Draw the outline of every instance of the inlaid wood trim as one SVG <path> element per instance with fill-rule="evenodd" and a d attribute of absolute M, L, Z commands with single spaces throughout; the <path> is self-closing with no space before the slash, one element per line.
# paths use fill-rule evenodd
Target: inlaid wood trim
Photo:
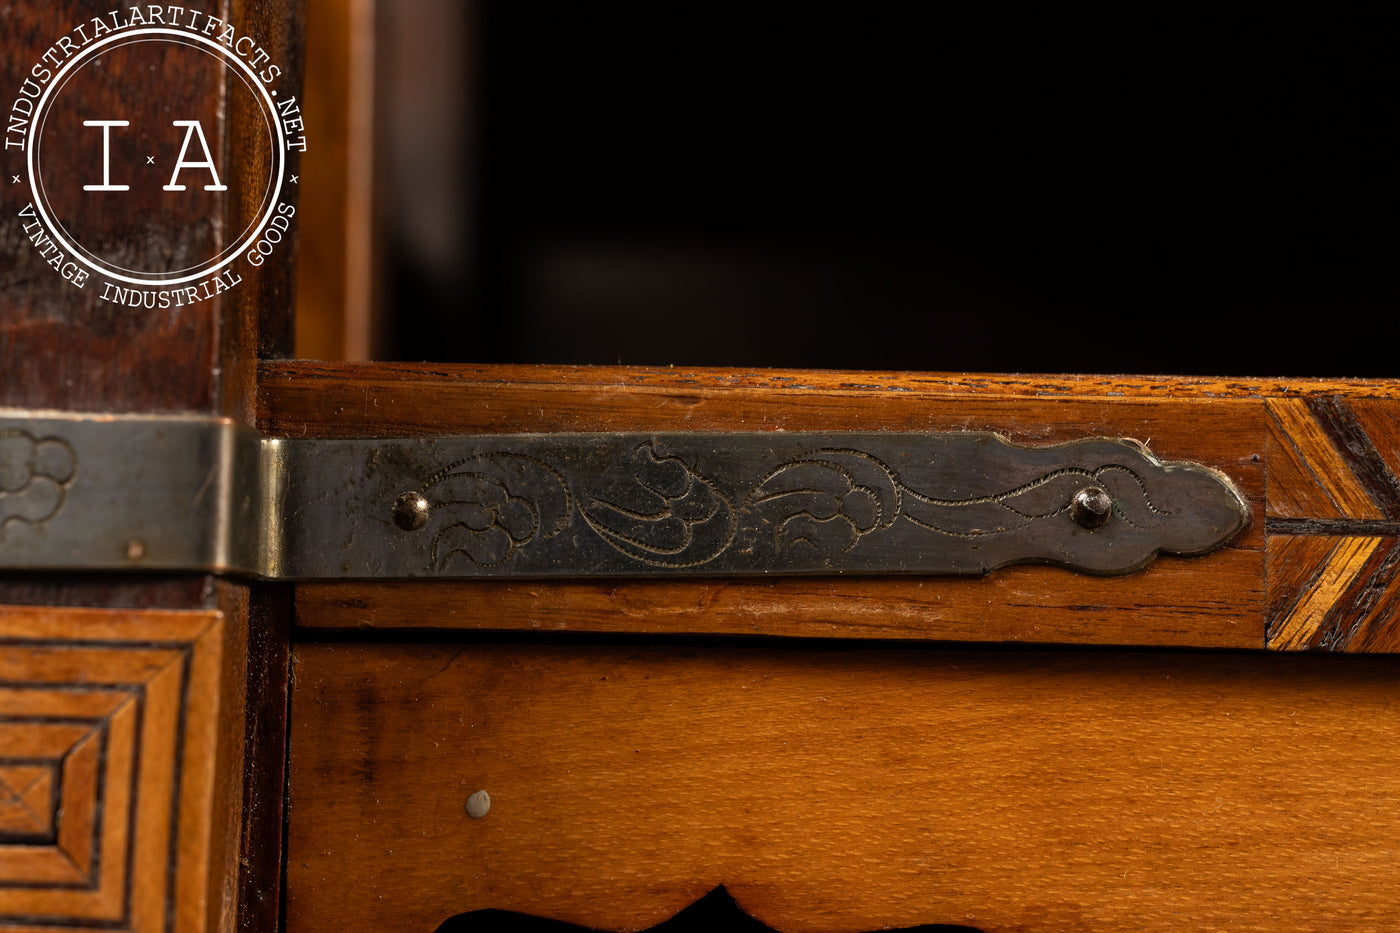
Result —
<path fill-rule="evenodd" d="M 1268 516 L 1289 519 L 1338 519 L 1379 521 L 1400 519 L 1400 485 L 1346 399 L 1336 398 L 1270 399 L 1267 403 L 1271 445 L 1269 453 Z"/>
<path fill-rule="evenodd" d="M 1269 443 L 1266 491 L 1269 594 L 1268 646 L 1274 650 L 1400 651 L 1400 623 L 1395 620 L 1397 595 L 1392 593 L 1400 563 L 1400 487 L 1395 468 L 1400 461 L 1400 431 L 1395 430 L 1400 407 L 1393 401 L 1334 396 L 1267 400 Z"/>
<path fill-rule="evenodd" d="M 78 927 L 138 931 L 199 932 L 211 929 L 224 879 L 214 875 L 221 766 L 220 716 L 227 716 L 224 675 L 226 625 L 218 611 L 143 611 L 0 607 L 0 780 L 23 809 L 7 807 L 0 787 L 0 931 L 43 931 Z"/>
<path fill-rule="evenodd" d="M 1268 643 L 1274 650 L 1393 651 L 1400 643 L 1400 618 L 1396 618 L 1400 594 L 1395 588 L 1400 569 L 1400 541 L 1394 536 L 1276 536 L 1271 540 L 1268 559 L 1273 585 Z"/>

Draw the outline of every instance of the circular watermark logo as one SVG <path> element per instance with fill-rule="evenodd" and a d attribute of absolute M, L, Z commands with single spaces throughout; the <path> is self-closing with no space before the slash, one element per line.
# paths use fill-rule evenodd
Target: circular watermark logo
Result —
<path fill-rule="evenodd" d="M 4 139 L 11 185 L 25 183 L 27 198 L 18 213 L 23 232 L 43 261 L 76 288 L 95 288 L 102 299 L 133 307 L 178 307 L 210 298 L 240 284 L 244 267 L 265 264 L 288 238 L 297 207 L 284 188 L 298 183 L 295 155 L 306 150 L 303 115 L 295 96 L 279 93 L 278 80 L 283 71 L 257 39 L 213 15 L 183 7 L 146 4 L 95 16 L 56 39 L 31 68 L 10 108 Z"/>

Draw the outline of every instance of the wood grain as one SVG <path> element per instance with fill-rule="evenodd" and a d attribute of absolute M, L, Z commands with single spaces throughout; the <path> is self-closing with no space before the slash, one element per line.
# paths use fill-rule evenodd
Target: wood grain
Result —
<path fill-rule="evenodd" d="M 295 226 L 268 263 L 243 271 L 243 283 L 226 294 L 227 306 L 218 311 L 220 354 L 216 368 L 208 374 L 217 385 L 218 412 L 248 423 L 254 418 L 258 359 L 292 356 L 298 239 L 297 230 L 306 220 L 299 209 Z M 226 19 L 257 38 L 269 55 L 283 70 L 277 82 L 282 99 L 302 97 L 305 61 L 306 0 L 226 0 Z M 256 163 L 267 140 L 258 130 L 262 118 L 244 98 L 232 98 L 241 105 L 230 108 L 227 127 L 229 159 L 235 170 Z M 257 192 L 247 189 L 228 205 L 232 230 L 242 229 L 257 212 Z M 284 183 L 278 203 L 300 208 L 300 184 Z M 287 173 L 301 175 L 301 153 L 293 149 L 287 153 Z M 315 141 L 313 123 L 310 138 Z"/>
<path fill-rule="evenodd" d="M 1366 435 L 1384 466 L 1384 481 L 1393 488 L 1400 486 L 1396 479 L 1400 476 L 1400 405 L 1388 400 L 1372 399 L 1354 399 L 1349 401 L 1348 406 L 1360 429 Z"/>
<path fill-rule="evenodd" d="M 0 929 L 58 929 L 95 924 L 107 929 L 196 931 L 227 929 L 223 914 L 232 910 L 228 836 L 237 837 L 241 821 L 228 815 L 241 778 L 242 679 L 227 674 L 245 663 L 239 632 L 217 611 L 149 611 L 0 607 L 0 759 L 48 772 L 54 791 L 42 802 L 37 829 L 0 828 Z"/>
<path fill-rule="evenodd" d="M 1271 438 L 1270 463 L 1280 465 L 1269 501 L 1269 515 L 1284 518 L 1373 520 L 1400 519 L 1400 501 L 1397 497 L 1396 484 L 1380 454 L 1346 400 L 1334 398 L 1269 399 Z M 1372 406 L 1367 413 L 1379 414 L 1376 408 Z M 1381 403 L 1391 409 L 1394 403 Z"/>
<path fill-rule="evenodd" d="M 0 276 L 5 308 L 0 323 L 0 405 L 99 411 L 180 410 L 214 411 L 218 402 L 214 373 L 219 357 L 218 300 L 193 304 L 161 314 L 133 310 L 100 300 L 97 288 L 76 288 L 49 268 L 15 219 L 28 200 L 27 170 L 22 185 L 5 185 L 5 221 L 0 226 L 0 248 L 7 259 Z M 222 151 L 227 141 L 227 124 L 216 113 L 221 88 L 211 81 L 212 68 L 177 76 L 154 71 L 124 75 L 125 92 L 83 101 L 94 112 L 131 114 L 119 118 L 140 122 L 163 106 L 173 106 L 203 123 L 214 151 Z M 57 37 L 112 8 L 111 3 L 67 2 L 13 4 L 6 9 L 5 87 L 16 88 Z M 88 216 L 105 221 L 104 236 L 115 242 L 131 241 L 135 261 L 157 269 L 162 257 L 173 255 L 183 246 L 208 245 L 224 218 L 216 216 L 190 223 L 184 244 L 141 235 L 142 217 L 155 212 L 160 186 L 138 185 L 124 193 L 120 211 L 94 209 Z M 45 161 L 55 160 L 56 172 L 75 180 L 90 176 L 94 168 L 91 154 L 74 145 L 67 152 L 47 151 Z"/>
<path fill-rule="evenodd" d="M 115 847 L 101 884 L 123 885 L 121 852 L 134 853 L 130 876 L 170 871 L 177 884 L 168 891 L 145 881 L 122 909 L 139 929 L 230 929 L 241 875 L 245 898 L 262 903 L 243 919 L 266 930 L 276 911 L 280 865 L 280 827 L 281 717 L 242 723 L 242 690 L 251 677 L 256 707 L 274 711 L 284 706 L 285 666 L 263 663 L 276 651 L 245 654 L 247 589 L 195 575 L 104 576 L 15 574 L 0 577 L 0 602 L 41 605 L 220 611 L 225 621 L 217 669 L 207 666 L 193 647 L 189 669 L 201 671 L 200 689 L 186 696 L 195 718 L 178 721 L 191 730 L 152 744 L 143 762 L 173 742 L 219 766 L 207 787 L 198 768 L 186 772 L 178 792 L 183 809 L 172 818 L 183 827 L 177 853 L 160 847 L 161 820 L 148 814 L 126 844 L 119 834 L 122 797 L 108 795 L 100 810 L 109 816 L 101 845 Z M 219 413 L 250 419 L 258 356 L 289 354 L 296 242 L 285 242 L 269 264 L 244 270 L 240 286 L 207 302 L 159 311 L 126 309 L 66 283 L 46 267 L 13 220 L 19 188 L 7 186 L 0 238 L 7 260 L 0 268 L 0 405 L 96 411 Z M 106 92 L 82 99 L 92 114 L 168 126 L 172 114 L 201 120 L 229 191 L 215 207 L 180 229 L 153 223 L 159 186 L 133 186 L 118 210 L 98 207 L 82 216 L 104 224 L 103 237 L 129 248 L 137 260 L 159 262 L 244 227 L 258 199 L 247 168 L 268 155 L 261 117 L 213 71 L 191 71 L 181 59 L 159 68 L 125 70 Z M 224 0 L 200 8 L 256 38 L 270 60 L 284 70 L 277 87 L 283 96 L 300 96 L 304 15 L 301 0 Z M 51 43 L 91 17 L 128 7 L 91 0 L 6 5 L 5 52 L 0 70 L 14 89 Z M 24 654 L 21 681 L 56 677 L 61 658 L 85 656 L 93 667 L 71 675 L 99 679 L 123 652 L 55 650 Z M 53 842 L 71 852 L 84 836 L 83 806 L 97 813 L 79 778 L 69 774 L 63 783 L 63 831 L 74 837 Z M 71 179 L 86 179 L 94 169 L 90 152 L 48 150 L 45 158 Z M 258 802 L 244 828 L 240 809 L 244 734 L 255 738 L 249 781 Z M 106 788 L 123 754 L 132 767 L 138 752 L 113 745 L 103 772 L 93 771 L 89 785 Z M 77 910 L 70 895 L 29 893 L 63 910 Z M 260 764 L 255 743 L 275 734 L 267 765 Z M 295 205 L 297 186 L 286 185 L 282 200 Z M 110 735 L 116 735 L 125 713 L 112 713 Z M 84 760 L 77 745 L 66 759 L 73 768 Z M 202 718 L 217 697 L 218 719 Z M 93 631 L 101 631 L 100 614 L 91 614 Z M 27 930 L 46 922 L 31 918 Z"/>
<path fill-rule="evenodd" d="M 1243 552 L 1230 567 L 1205 570 L 1189 559 L 1163 558 L 1131 577 L 1087 577 L 1050 567 L 1012 567 L 978 578 L 795 578 L 784 580 L 461 582 L 302 584 L 297 587 L 297 623 L 306 635 L 323 630 L 388 629 L 726 635 L 1083 644 L 1113 644 L 1262 648 L 1262 585 L 1254 554 Z"/>
<path fill-rule="evenodd" d="M 1053 653 L 859 648 L 466 644 L 304 644 L 294 650 L 287 926 L 291 933 L 339 928 L 430 929 L 456 913 L 487 907 L 517 910 L 608 930 L 644 930 L 722 883 L 745 911 L 779 931 L 852 931 L 944 921 L 988 931 L 1255 930 L 1386 930 L 1400 923 L 1400 885 L 1393 869 L 1393 840 L 1400 827 L 1400 709 L 1393 701 L 1397 659 L 1275 655 Z M 482 788 L 492 797 L 488 815 L 474 821 L 463 810 L 467 796 Z"/>
<path fill-rule="evenodd" d="M 866 430 L 995 431 L 1027 445 L 1053 443 L 1088 436 L 1134 437 L 1163 459 L 1191 459 L 1226 473 L 1242 491 L 1256 516 L 1253 524 L 1222 551 L 1199 558 L 1161 558 L 1143 572 L 1116 578 L 1093 578 L 1046 566 L 1011 568 L 980 578 L 840 578 L 767 580 L 565 582 L 546 586 L 518 583 L 357 583 L 298 587 L 298 623 L 304 628 L 408 628 L 782 635 L 1260 648 L 1264 640 L 1264 492 L 1265 412 L 1258 400 L 996 396 L 982 391 L 959 396 L 903 376 L 899 392 L 867 389 L 881 374 L 770 374 L 795 381 L 788 389 L 751 373 L 712 374 L 707 388 L 680 384 L 672 373 L 570 370 L 554 383 L 540 369 L 503 367 L 435 381 L 399 366 L 317 366 L 278 364 L 263 367 L 262 424 L 290 436 L 579 431 Z"/>
<path fill-rule="evenodd" d="M 1268 647 L 1283 650 L 1400 652 L 1400 624 L 1392 620 L 1394 561 L 1333 562 L 1322 586 L 1300 591 L 1323 565 L 1291 566 L 1292 540 L 1317 535 L 1390 543 L 1400 532 L 1400 404 L 1393 384 L 1373 382 L 1252 381 L 1122 377 L 1072 377 L 546 367 L 294 363 L 264 364 L 258 418 L 264 429 L 289 436 L 361 437 L 494 432 L 797 430 L 994 431 L 1029 445 L 1089 436 L 1132 437 L 1146 442 L 1159 457 L 1204 463 L 1228 475 L 1250 500 L 1255 522 L 1245 534 L 1220 553 L 1161 565 L 1119 580 L 1094 580 L 1039 566 L 1002 571 L 980 580 L 839 578 L 816 581 L 566 583 L 544 587 L 516 583 L 308 585 L 302 588 L 300 624 L 306 629 L 391 628 L 786 635 L 1214 647 Z"/>
<path fill-rule="evenodd" d="M 1267 511 L 1269 516 L 1270 647 L 1279 650 L 1318 650 L 1360 652 L 1400 651 L 1400 621 L 1397 617 L 1397 534 L 1400 530 L 1400 487 L 1394 467 L 1400 454 L 1399 405 L 1395 400 L 1315 396 L 1307 398 L 1270 399 Z"/>
<path fill-rule="evenodd" d="M 1400 643 L 1400 588 L 1396 581 L 1400 570 L 1400 544 L 1394 536 L 1279 535 L 1271 537 L 1268 558 L 1271 587 L 1269 647 L 1278 650 L 1323 650 L 1357 652 L 1393 652 Z"/>
<path fill-rule="evenodd" d="M 294 416 L 302 410 L 295 398 L 321 397 L 329 413 L 337 407 L 354 408 L 368 391 L 376 395 L 390 385 L 423 395 L 449 392 L 455 387 L 518 385 L 570 387 L 585 382 L 624 389 L 683 390 L 699 393 L 756 390 L 838 392 L 894 396 L 906 392 L 963 397 L 981 395 L 1047 399 L 1064 397 L 1246 399 L 1334 396 L 1371 399 L 1400 399 L 1400 385 L 1392 380 L 1332 380 L 1213 378 L 1128 375 L 929 373 L 885 371 L 860 372 L 716 368 L 402 363 L 353 364 L 295 360 L 266 362 L 260 365 L 261 418 L 270 419 L 282 411 Z M 413 413 L 400 413 L 412 424 Z"/>
<path fill-rule="evenodd" d="M 1303 399 L 1287 399 L 1268 402 L 1270 443 L 1268 463 L 1272 482 L 1268 502 L 1268 515 L 1285 518 L 1339 519 L 1350 514 L 1354 517 L 1380 518 L 1380 514 L 1360 487 L 1321 428 L 1312 418 Z"/>
<path fill-rule="evenodd" d="M 137 310 L 100 300 L 95 288 L 77 289 L 50 269 L 13 218 L 25 204 L 16 202 L 21 185 L 4 185 L 6 221 L 0 228 L 0 246 L 8 259 L 0 274 L 5 309 L 0 322 L 0 405 L 95 411 L 198 411 L 248 417 L 254 392 L 256 349 L 261 341 L 266 351 L 289 349 L 291 285 L 294 275 L 294 243 L 289 243 L 277 262 L 244 271 L 242 285 L 212 300 L 159 311 Z M 213 152 L 223 153 L 230 193 L 220 211 L 194 219 L 176 235 L 148 221 L 159 212 L 159 184 L 133 185 L 117 210 L 95 208 L 86 216 L 103 219 L 102 238 L 130 246 L 132 264 L 157 269 L 165 259 L 219 238 L 223 229 L 242 230 L 254 193 L 241 177 L 261 133 L 261 117 L 239 108 L 237 95 L 228 95 L 212 69 L 186 70 L 168 69 L 124 71 L 108 97 L 82 101 L 93 113 L 120 113 L 135 125 L 168 123 L 172 109 L 202 120 Z M 96 0 L 65 0 L 61 2 L 16 4 L 6 10 L 6 48 L 1 65 L 6 87 L 19 88 L 32 66 L 60 35 L 115 7 Z M 278 85 L 293 96 L 300 92 L 302 12 L 300 0 L 232 0 L 215 14 L 258 36 L 261 46 L 286 70 Z M 94 169 L 91 153 L 76 147 L 46 150 L 45 160 L 61 178 L 86 179 Z M 295 204 L 295 185 L 285 196 Z"/>

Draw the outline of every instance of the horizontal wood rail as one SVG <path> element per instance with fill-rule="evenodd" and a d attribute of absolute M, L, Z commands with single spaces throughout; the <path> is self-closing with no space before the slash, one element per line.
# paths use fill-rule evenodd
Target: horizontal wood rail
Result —
<path fill-rule="evenodd" d="M 1232 480 L 1249 505 L 1253 523 L 1220 552 L 1197 558 L 1165 558 L 1127 579 L 1086 579 L 1049 566 L 1014 567 L 983 578 L 829 578 L 794 580 L 568 581 L 547 586 L 510 582 L 308 584 L 298 590 L 299 622 L 305 629 L 387 628 L 770 635 L 1371 652 L 1400 648 L 1394 581 L 1400 569 L 1400 387 L 1384 382 L 823 372 L 653 368 L 465 366 L 267 362 L 259 371 L 258 425 L 271 434 L 290 437 L 404 437 L 440 433 L 532 433 L 632 431 L 962 431 L 999 433 L 1020 444 L 1057 443 L 1088 436 L 1135 438 L 1161 459 L 1190 460 L 1220 471 Z"/>

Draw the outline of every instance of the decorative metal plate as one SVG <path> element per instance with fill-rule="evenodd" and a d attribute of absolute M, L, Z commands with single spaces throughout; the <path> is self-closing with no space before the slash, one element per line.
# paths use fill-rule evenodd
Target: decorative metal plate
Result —
<path fill-rule="evenodd" d="M 288 506 L 282 573 L 295 578 L 461 576 L 619 576 L 648 574 L 941 573 L 976 574 L 1017 562 L 1046 562 L 1094 573 L 1126 573 L 1163 551 L 1190 555 L 1216 547 L 1245 525 L 1246 507 L 1224 477 L 1196 465 L 1159 463 L 1135 443 L 1096 438 L 1041 448 L 1019 447 L 990 434 L 746 434 L 536 435 L 384 441 L 322 441 L 288 446 Z M 1075 508 L 1082 490 L 1103 490 L 1109 502 L 1097 512 Z"/>
<path fill-rule="evenodd" d="M 1022 447 L 990 434 L 784 433 L 465 436 L 388 440 L 265 440 L 224 422 L 192 419 L 0 418 L 0 567 L 151 567 L 223 570 L 286 579 L 797 574 L 981 574 L 1015 562 L 1045 562 L 1097 574 L 1131 572 L 1161 552 L 1196 554 L 1218 547 L 1247 524 L 1248 510 L 1227 478 L 1197 464 L 1159 462 L 1135 442 L 1097 438 L 1044 447 Z"/>

